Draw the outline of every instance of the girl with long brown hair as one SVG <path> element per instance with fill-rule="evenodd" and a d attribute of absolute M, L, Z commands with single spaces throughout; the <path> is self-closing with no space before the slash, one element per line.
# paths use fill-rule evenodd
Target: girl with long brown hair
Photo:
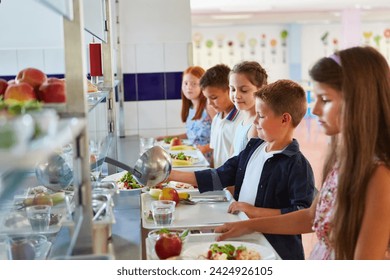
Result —
<path fill-rule="evenodd" d="M 309 72 L 314 82 L 314 91 L 317 96 L 313 112 L 317 116 L 325 134 L 331 137 L 328 155 L 324 167 L 323 185 L 318 195 L 310 208 L 275 217 L 254 219 L 242 222 L 225 224 L 215 230 L 222 233 L 220 240 L 256 231 L 267 233 L 290 234 L 316 232 L 318 241 L 311 255 L 311 259 L 389 259 L 390 229 L 390 78 L 389 66 L 383 56 L 372 47 L 354 47 L 339 52 L 329 57 L 320 59 Z"/>

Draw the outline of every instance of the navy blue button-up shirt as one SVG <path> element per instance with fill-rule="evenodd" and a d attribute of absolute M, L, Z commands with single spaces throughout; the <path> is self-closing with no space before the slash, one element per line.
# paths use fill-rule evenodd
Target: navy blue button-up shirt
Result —
<path fill-rule="evenodd" d="M 255 203 L 256 207 L 280 209 L 282 214 L 305 208 L 310 207 L 314 194 L 314 175 L 310 164 L 300 151 L 298 142 L 294 139 L 281 153 L 276 154 L 265 162 L 259 183 Z M 216 190 L 220 190 L 228 186 L 235 185 L 234 198 L 238 200 L 245 173 L 246 167 L 253 153 L 264 141 L 260 139 L 251 139 L 244 150 L 238 155 L 231 158 L 223 165 L 217 169 L 211 169 L 195 172 L 199 190 L 201 192 Z M 264 234 L 267 239 L 278 253 L 282 259 L 304 259 L 304 252 L 301 237 L 301 235 L 286 235 Z"/>

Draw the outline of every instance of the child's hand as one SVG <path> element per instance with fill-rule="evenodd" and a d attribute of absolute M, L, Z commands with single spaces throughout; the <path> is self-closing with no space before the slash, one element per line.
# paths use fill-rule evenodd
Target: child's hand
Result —
<path fill-rule="evenodd" d="M 217 233 L 222 233 L 216 237 L 216 241 L 221 241 L 230 238 L 237 237 L 254 232 L 249 225 L 250 225 L 251 220 L 245 220 L 247 221 L 242 221 L 230 223 L 226 223 L 221 226 L 217 227 L 214 232 Z"/>
<path fill-rule="evenodd" d="M 200 150 L 203 154 L 205 153 L 204 150 L 204 146 L 200 145 L 197 145 L 196 148 Z"/>
<path fill-rule="evenodd" d="M 253 206 L 245 202 L 235 202 L 231 203 L 228 209 L 228 213 L 237 214 L 240 212 L 240 211 L 245 213 L 248 214 L 248 213 Z"/>
<path fill-rule="evenodd" d="M 208 152 L 210 152 L 213 150 L 211 149 L 209 144 L 205 144 L 207 145 L 197 145 L 196 147 L 204 154 Z"/>

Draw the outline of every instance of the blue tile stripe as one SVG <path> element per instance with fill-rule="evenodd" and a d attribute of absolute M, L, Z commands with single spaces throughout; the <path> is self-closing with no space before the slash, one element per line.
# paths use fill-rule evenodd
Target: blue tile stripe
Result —
<path fill-rule="evenodd" d="M 181 99 L 181 88 L 182 72 L 161 72 L 157 73 L 127 73 L 123 74 L 124 96 L 125 101 L 133 101 L 170 100 Z M 48 74 L 47 77 L 54 77 L 63 78 L 64 74 Z M 1 79 L 10 80 L 15 78 L 15 76 L 0 76 Z"/>
<path fill-rule="evenodd" d="M 181 99 L 181 88 L 182 72 L 161 72 L 157 73 L 139 73 L 133 74 L 127 73 L 123 74 L 124 90 L 124 97 L 125 101 L 139 101 L 162 100 L 168 100 Z"/>

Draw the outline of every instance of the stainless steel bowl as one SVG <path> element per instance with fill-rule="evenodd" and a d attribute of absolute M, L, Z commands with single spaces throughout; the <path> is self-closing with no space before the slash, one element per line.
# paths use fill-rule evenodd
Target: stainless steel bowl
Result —
<path fill-rule="evenodd" d="M 134 176 L 139 183 L 145 186 L 154 186 L 166 180 L 171 172 L 172 167 L 172 163 L 171 158 L 168 152 L 160 146 L 154 146 L 143 153 L 141 157 L 137 161 L 135 165 L 134 169 L 140 173 L 141 173 L 141 177 L 134 175 Z"/>
<path fill-rule="evenodd" d="M 48 187 L 57 188 L 63 188 L 67 187 L 72 183 L 73 179 L 73 172 L 71 168 L 64 158 L 58 154 L 54 154 L 46 161 L 38 163 L 35 170 L 36 176 L 39 182 L 43 185 Z"/>
<path fill-rule="evenodd" d="M 108 163 L 121 168 L 131 173 L 138 183 L 142 185 L 151 187 L 159 184 L 167 179 L 171 171 L 172 167 L 171 157 L 170 157 L 169 153 L 160 146 L 154 146 L 143 153 L 141 157 L 137 161 L 134 168 L 129 166 L 110 157 L 106 157 L 105 160 Z"/>

